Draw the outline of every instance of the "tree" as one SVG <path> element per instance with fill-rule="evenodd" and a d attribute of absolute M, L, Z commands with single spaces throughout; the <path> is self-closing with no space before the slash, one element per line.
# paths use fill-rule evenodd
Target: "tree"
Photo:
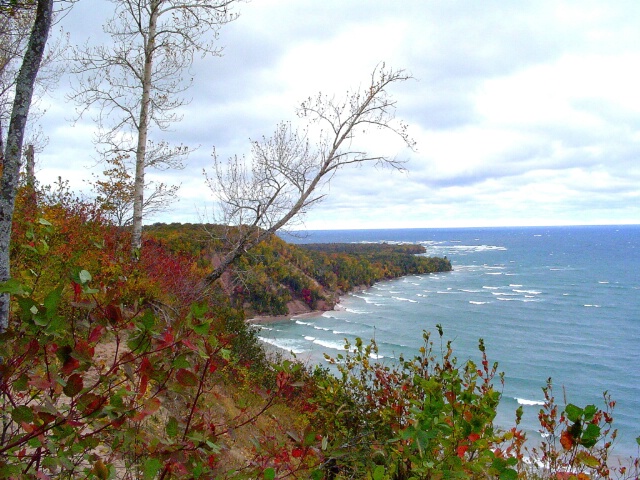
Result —
<path fill-rule="evenodd" d="M 106 160 L 108 168 L 103 171 L 104 179 L 96 178 L 92 183 L 94 191 L 97 195 L 96 199 L 102 211 L 119 227 L 131 225 L 133 218 L 133 209 L 135 193 L 135 184 L 126 163 L 126 157 L 118 156 Z M 178 185 L 167 185 L 163 183 L 148 182 L 145 186 L 146 191 L 152 189 L 150 194 L 145 197 L 143 207 L 143 212 L 145 216 L 163 211 L 175 200 Z"/>
<path fill-rule="evenodd" d="M 10 277 L 10 266 L 9 251 L 12 222 L 21 163 L 24 136 L 36 79 L 44 54 L 53 16 L 53 0 L 37 0 L 36 10 L 28 44 L 16 79 L 14 98 L 2 161 L 3 166 L 0 181 L 0 282 L 6 282 Z M 8 327 L 9 307 L 9 297 L 8 293 L 1 293 L 0 298 L 0 332 Z"/>
<path fill-rule="evenodd" d="M 76 51 L 77 71 L 81 76 L 72 98 L 82 107 L 81 114 L 91 106 L 99 107 L 96 119 L 100 131 L 96 140 L 102 147 L 101 153 L 108 157 L 115 155 L 130 154 L 135 155 L 134 194 L 132 231 L 132 252 L 140 250 L 144 201 L 145 171 L 148 167 L 162 168 L 181 168 L 184 156 L 190 151 L 182 146 L 172 147 L 162 142 L 151 145 L 150 134 L 153 125 L 162 131 L 181 119 L 175 110 L 188 102 L 183 95 L 192 82 L 192 78 L 185 78 L 185 73 L 192 64 L 196 53 L 203 55 L 220 55 L 220 50 L 214 43 L 221 26 L 236 18 L 229 9 L 236 0 L 111 0 L 115 5 L 114 17 L 105 24 L 104 31 L 112 37 L 112 45 L 92 47 L 87 46 Z"/>
<path fill-rule="evenodd" d="M 216 220 L 226 225 L 240 226 L 229 239 L 231 247 L 206 279 L 207 285 L 215 282 L 234 261 L 248 250 L 289 223 L 325 197 L 320 191 L 340 169 L 355 164 L 373 163 L 400 168 L 402 163 L 388 156 L 371 154 L 355 147 L 355 138 L 373 128 L 388 131 L 397 135 L 411 149 L 416 143 L 409 137 L 405 123 L 395 121 L 395 102 L 388 93 L 388 87 L 411 78 L 404 70 L 386 69 L 384 64 L 373 71 L 368 88 L 349 93 L 343 102 L 321 94 L 302 103 L 297 114 L 311 124 L 317 124 L 321 128 L 317 144 L 313 147 L 306 131 L 295 130 L 289 123 L 280 123 L 272 137 L 253 142 L 250 163 L 243 158 L 234 157 L 225 164 L 219 162 L 214 152 L 214 175 L 206 177 L 208 184 L 218 200 L 219 211 Z"/>

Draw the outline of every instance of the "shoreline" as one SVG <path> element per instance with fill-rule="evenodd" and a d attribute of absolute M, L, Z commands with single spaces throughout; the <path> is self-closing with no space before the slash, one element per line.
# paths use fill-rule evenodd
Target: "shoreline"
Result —
<path fill-rule="evenodd" d="M 313 310 L 305 312 L 285 314 L 283 315 L 259 315 L 245 320 L 245 322 L 255 325 L 265 325 L 287 321 L 304 318 L 313 318 L 322 316 L 326 311 L 337 311 L 345 309 L 337 302 L 333 309 L 329 310 Z"/>

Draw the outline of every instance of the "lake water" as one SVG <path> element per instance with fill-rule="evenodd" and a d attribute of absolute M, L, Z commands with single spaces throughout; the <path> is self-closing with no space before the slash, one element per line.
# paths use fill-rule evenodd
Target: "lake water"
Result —
<path fill-rule="evenodd" d="M 499 361 L 499 370 L 505 372 L 505 384 L 497 424 L 512 426 L 516 408 L 522 404 L 525 410 L 524 427 L 531 437 L 537 435 L 537 416 L 543 397 L 541 389 L 552 376 L 556 400 L 563 405 L 563 388 L 568 402 L 583 406 L 589 404 L 603 405 L 602 394 L 606 389 L 616 401 L 614 426 L 620 430 L 614 453 L 622 455 L 639 453 L 635 439 L 640 433 L 640 226 L 556 227 L 310 231 L 303 238 L 283 236 L 287 241 L 299 243 L 354 242 L 410 242 L 425 245 L 429 256 L 448 256 L 455 270 L 447 273 L 407 277 L 379 283 L 366 291 L 353 293 L 341 298 L 340 309 L 312 318 L 300 318 L 264 326 L 260 334 L 264 341 L 297 354 L 298 358 L 322 364 L 324 351 L 333 356 L 343 350 L 344 340 L 376 338 L 383 361 L 391 361 L 401 353 L 411 357 L 422 344 L 422 330 L 436 331 L 436 324 L 443 325 L 445 338 L 453 340 L 454 353 L 460 361 L 469 358 L 479 361 L 478 338 L 484 338 L 490 362 Z"/>

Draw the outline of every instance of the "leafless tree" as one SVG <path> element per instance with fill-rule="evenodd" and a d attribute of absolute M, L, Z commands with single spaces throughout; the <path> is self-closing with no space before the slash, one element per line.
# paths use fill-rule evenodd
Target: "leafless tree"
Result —
<path fill-rule="evenodd" d="M 112 44 L 77 49 L 75 56 L 79 81 L 72 97 L 81 107 L 80 115 L 91 107 L 97 107 L 96 120 L 100 130 L 97 140 L 103 154 L 108 156 L 131 153 L 135 155 L 135 172 L 134 177 L 135 193 L 133 209 L 132 252 L 140 250 L 143 217 L 145 174 L 147 168 L 180 168 L 187 149 L 182 146 L 172 147 L 162 141 L 154 144 L 160 148 L 149 154 L 152 127 L 162 131 L 181 119 L 176 110 L 188 101 L 183 95 L 192 82 L 189 71 L 195 55 L 220 55 L 220 49 L 214 44 L 221 26 L 237 18 L 230 8 L 239 0 L 111 0 L 115 5 L 114 17 L 104 25 L 104 31 L 111 36 Z"/>
<path fill-rule="evenodd" d="M 328 183 L 339 170 L 350 165 L 368 163 L 401 168 L 402 162 L 388 156 L 373 154 L 356 147 L 355 138 L 373 129 L 390 131 L 400 137 L 408 147 L 414 148 L 415 144 L 408 134 L 406 125 L 395 119 L 395 103 L 387 89 L 412 77 L 404 71 L 389 69 L 382 65 L 371 73 L 370 83 L 366 88 L 350 93 L 341 101 L 321 94 L 302 103 L 298 111 L 298 116 L 321 128 L 317 142 L 312 144 L 307 130 L 297 130 L 288 123 L 280 123 L 272 137 L 252 142 L 251 159 L 234 157 L 226 163 L 220 162 L 214 154 L 214 174 L 207 176 L 207 182 L 218 201 L 216 222 L 236 226 L 234 236 L 230 238 L 231 248 L 221 259 L 218 266 L 205 278 L 209 285 L 217 280 L 229 265 L 251 248 L 288 224 L 324 198 L 322 187 Z"/>

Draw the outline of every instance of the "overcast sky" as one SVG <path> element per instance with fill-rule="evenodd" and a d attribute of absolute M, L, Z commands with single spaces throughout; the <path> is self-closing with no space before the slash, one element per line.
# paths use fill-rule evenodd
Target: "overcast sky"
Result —
<path fill-rule="evenodd" d="M 416 79 L 396 86 L 392 92 L 398 102 L 396 114 L 410 125 L 410 132 L 417 142 L 416 152 L 366 139 L 371 152 L 384 151 L 406 160 L 407 173 L 365 167 L 340 171 L 331 184 L 326 199 L 305 218 L 306 229 L 323 229 L 640 223 L 640 1 L 571 1 L 283 0 L 256 0 L 238 5 L 239 19 L 223 28 L 219 40 L 225 56 L 197 61 L 190 105 L 183 109 L 184 119 L 160 138 L 200 147 L 189 158 L 186 170 L 153 176 L 167 182 L 181 182 L 180 202 L 168 212 L 150 221 L 198 222 L 212 201 L 201 172 L 210 166 L 213 146 L 222 158 L 248 152 L 249 140 L 271 134 L 279 120 L 294 120 L 297 103 L 320 91 L 339 94 L 366 84 L 369 74 L 379 62 L 409 71 Z M 59 176 L 69 180 L 75 189 L 85 188 L 95 158 L 90 118 L 71 124 L 73 106 L 63 101 L 69 80 L 62 80 L 42 121 L 49 144 L 39 158 L 39 179 L 46 183 Z M 103 0 L 81 0 L 63 22 L 74 43 L 83 43 L 88 36 L 96 37 L 112 6 Z"/>

